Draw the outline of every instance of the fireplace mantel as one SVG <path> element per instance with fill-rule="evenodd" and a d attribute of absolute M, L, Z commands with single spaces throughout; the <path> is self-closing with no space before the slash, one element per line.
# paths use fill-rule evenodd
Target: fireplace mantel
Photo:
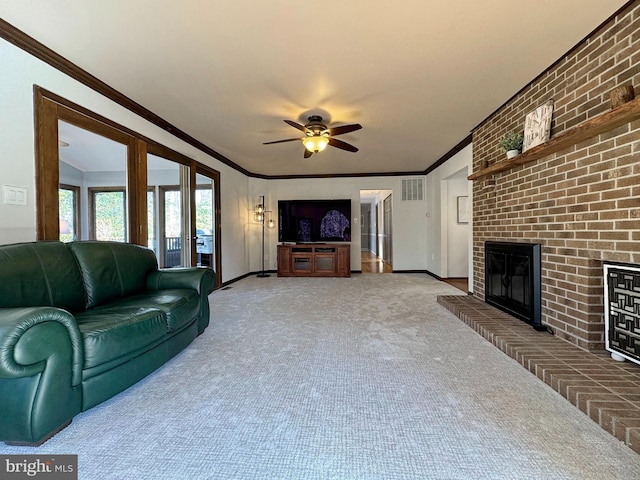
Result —
<path fill-rule="evenodd" d="M 640 96 L 607 112 L 584 122 L 559 134 L 542 144 L 532 148 L 513 158 L 497 162 L 468 176 L 468 180 L 476 180 L 494 174 L 509 170 L 517 166 L 526 164 L 552 154 L 588 139 L 611 130 L 627 123 L 640 119 Z"/>

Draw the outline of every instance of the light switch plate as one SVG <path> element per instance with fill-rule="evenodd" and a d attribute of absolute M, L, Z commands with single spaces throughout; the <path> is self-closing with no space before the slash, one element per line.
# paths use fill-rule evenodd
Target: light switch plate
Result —
<path fill-rule="evenodd" d="M 8 185 L 3 185 L 4 191 L 4 203 L 8 205 L 18 205 L 27 206 L 27 189 L 23 187 L 12 186 Z"/>

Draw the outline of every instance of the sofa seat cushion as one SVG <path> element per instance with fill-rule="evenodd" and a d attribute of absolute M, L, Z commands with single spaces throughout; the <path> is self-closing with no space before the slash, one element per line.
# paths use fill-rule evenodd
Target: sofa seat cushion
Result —
<path fill-rule="evenodd" d="M 132 354 L 143 351 L 163 340 L 166 336 L 167 329 L 166 318 L 163 312 L 159 309 L 134 306 L 128 307 L 107 305 L 80 313 L 75 315 L 84 342 L 84 369 L 88 369 L 117 359 L 121 357 L 129 358 Z"/>
<path fill-rule="evenodd" d="M 166 313 L 167 333 L 178 331 L 191 322 L 199 315 L 200 307 L 200 296 L 194 289 L 165 289 L 163 290 L 150 290 L 123 298 L 110 303 L 111 306 L 119 306 L 131 308 L 146 306 L 156 308 Z"/>

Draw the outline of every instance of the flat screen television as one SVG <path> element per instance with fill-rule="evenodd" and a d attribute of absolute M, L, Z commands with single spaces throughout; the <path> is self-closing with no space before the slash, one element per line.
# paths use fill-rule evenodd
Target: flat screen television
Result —
<path fill-rule="evenodd" d="M 279 242 L 309 243 L 318 242 L 351 242 L 351 199 L 340 199 L 338 200 L 278 200 L 278 218 Z"/>

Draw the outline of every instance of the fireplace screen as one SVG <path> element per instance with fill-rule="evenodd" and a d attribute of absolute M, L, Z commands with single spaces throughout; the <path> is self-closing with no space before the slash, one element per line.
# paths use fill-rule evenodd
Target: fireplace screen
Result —
<path fill-rule="evenodd" d="M 540 244 L 534 244 L 499 242 L 485 242 L 485 301 L 490 304 L 532 325 L 537 329 L 544 329 L 541 324 L 541 311 L 540 288 L 541 283 L 540 264 Z"/>
<path fill-rule="evenodd" d="M 636 265 L 604 263 L 604 282 L 605 346 L 607 350 L 634 362 L 640 363 L 640 266 Z"/>

